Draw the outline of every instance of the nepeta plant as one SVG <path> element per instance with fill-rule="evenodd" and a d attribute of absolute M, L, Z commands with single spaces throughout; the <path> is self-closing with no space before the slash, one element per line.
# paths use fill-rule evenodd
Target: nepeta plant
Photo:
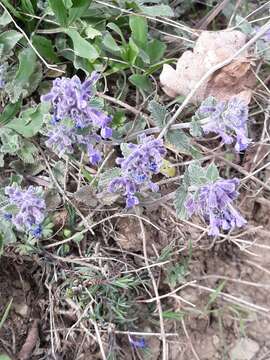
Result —
<path fill-rule="evenodd" d="M 243 226 L 246 222 L 242 216 L 235 209 L 231 203 L 237 198 L 239 194 L 236 189 L 240 182 L 237 178 L 227 180 L 223 179 L 195 188 L 192 193 L 190 192 L 184 204 L 189 217 L 195 214 L 202 216 L 207 223 L 209 223 L 210 227 L 208 234 L 212 236 L 218 236 L 221 230 L 232 230 L 237 227 L 239 228 Z"/>
<path fill-rule="evenodd" d="M 221 136 L 222 139 L 225 144 L 231 144 L 235 141 L 235 150 L 238 152 L 246 149 L 250 141 L 247 136 L 248 107 L 244 101 L 238 97 L 234 97 L 227 101 L 218 101 L 213 98 L 210 98 L 203 102 L 197 112 L 200 117 L 209 117 L 209 120 L 206 124 L 202 125 L 203 132 L 207 134 L 211 132 L 215 133 Z"/>
<path fill-rule="evenodd" d="M 4 65 L 0 65 L 0 90 L 4 88 L 5 84 L 5 80 L 4 80 L 6 68 Z"/>
<path fill-rule="evenodd" d="M 94 146 L 101 141 L 101 138 L 106 139 L 112 136 L 112 130 L 109 126 L 112 119 L 102 111 L 97 108 L 90 105 L 90 101 L 94 98 L 94 85 L 99 78 L 98 74 L 94 72 L 90 77 L 83 82 L 76 76 L 69 78 L 58 78 L 54 80 L 52 90 L 47 94 L 42 96 L 40 100 L 50 102 L 52 106 L 52 116 L 51 123 L 48 129 L 47 136 L 50 138 L 46 141 L 46 145 L 51 148 L 60 156 L 66 153 L 70 154 L 74 152 L 76 146 L 81 146 L 85 148 L 89 156 L 89 159 L 92 164 L 97 164 L 101 159 L 101 154 Z"/>
<path fill-rule="evenodd" d="M 121 176 L 113 179 L 109 185 L 109 191 L 114 193 L 119 192 L 123 194 L 126 198 L 126 206 L 129 208 L 139 204 L 139 199 L 135 194 L 140 191 L 144 187 L 149 188 L 153 191 L 158 191 L 158 185 L 152 182 L 152 176 L 160 171 L 166 151 L 163 145 L 163 141 L 160 139 L 153 138 L 155 137 L 142 135 L 138 139 L 138 144 L 126 144 L 126 148 L 123 154 L 124 158 L 119 158 L 115 161 L 121 166 Z"/>
<path fill-rule="evenodd" d="M 42 222 L 44 221 L 46 212 L 46 205 L 43 196 L 42 188 L 30 186 L 24 190 L 14 184 L 13 186 L 7 186 L 5 189 L 5 193 L 8 198 L 8 203 L 5 207 L 4 219 L 11 221 L 18 231 L 29 233 L 35 237 L 40 237 L 42 233 Z"/>

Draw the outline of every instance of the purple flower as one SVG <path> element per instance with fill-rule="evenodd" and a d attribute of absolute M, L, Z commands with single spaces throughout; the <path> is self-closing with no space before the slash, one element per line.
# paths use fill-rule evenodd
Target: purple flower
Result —
<path fill-rule="evenodd" d="M 259 38 L 260 39 L 266 42 L 270 42 L 270 31 L 269 29 L 266 33 Z M 255 34 L 259 32 L 261 28 L 260 26 L 255 26 L 254 28 Z"/>
<path fill-rule="evenodd" d="M 247 136 L 248 107 L 245 102 L 241 99 L 237 97 L 234 97 L 227 101 L 221 101 L 217 102 L 214 99 L 213 104 L 202 104 L 198 110 L 198 115 L 204 115 L 210 119 L 206 124 L 202 126 L 203 131 L 207 134 L 211 132 L 215 133 L 221 136 L 222 139 L 225 144 L 232 144 L 235 140 L 235 150 L 238 152 L 246 149 L 250 141 Z"/>
<path fill-rule="evenodd" d="M 129 335 L 128 338 L 129 336 L 129 341 L 132 346 L 133 347 L 139 349 L 145 349 L 146 347 L 146 343 L 144 338 L 137 339 Z"/>
<path fill-rule="evenodd" d="M 52 89 L 49 93 L 41 97 L 41 101 L 49 101 L 52 106 L 52 120 L 47 134 L 49 138 L 46 143 L 48 147 L 50 147 L 61 156 L 66 153 L 70 154 L 74 152 L 76 146 L 84 145 L 89 155 L 89 159 L 92 164 L 97 164 L 101 159 L 101 155 L 99 151 L 94 151 L 92 148 L 95 144 L 101 141 L 101 138 L 106 139 L 112 136 L 112 130 L 109 126 L 111 122 L 112 118 L 100 110 L 90 105 L 90 100 L 94 98 L 93 86 L 100 76 L 94 72 L 90 77 L 83 82 L 76 76 L 69 78 L 64 77 L 54 80 Z M 86 145 L 91 144 L 90 148 Z M 100 131 L 100 135 L 96 134 Z"/>
<path fill-rule="evenodd" d="M 160 171 L 166 151 L 163 145 L 163 141 L 150 136 L 141 135 L 139 138 L 138 144 L 127 144 L 126 155 L 122 158 L 117 158 L 116 161 L 121 167 L 121 177 L 112 180 L 109 186 L 109 191 L 114 193 L 119 192 L 123 194 L 126 198 L 126 203 L 127 207 L 132 207 L 138 204 L 139 201 L 135 193 L 140 191 L 144 187 L 150 188 L 153 191 L 158 191 L 158 186 L 151 181 L 152 176 Z"/>
<path fill-rule="evenodd" d="M 4 65 L 0 65 L 0 89 L 3 89 L 5 85 L 4 74 L 5 76 L 6 67 Z"/>
<path fill-rule="evenodd" d="M 188 216 L 192 216 L 194 214 L 201 215 L 210 226 L 209 235 L 214 236 L 218 236 L 221 230 L 232 230 L 237 227 L 239 228 L 243 226 L 246 222 L 242 216 L 236 211 L 232 205 L 232 203 L 239 195 L 235 188 L 239 185 L 239 180 L 235 178 L 227 180 L 221 179 L 209 184 L 202 186 L 193 193 L 189 195 L 185 203 L 185 206 Z"/>
<path fill-rule="evenodd" d="M 42 197 L 42 193 L 41 188 L 31 186 L 24 190 L 14 185 L 12 186 L 7 186 L 5 189 L 5 193 L 8 197 L 9 202 L 7 206 L 14 206 L 16 210 L 15 209 L 15 214 L 9 214 L 8 218 L 17 229 L 17 230 L 22 231 L 29 232 L 36 237 L 40 237 L 42 230 L 41 225 L 45 217 L 46 207 L 45 201 Z"/>

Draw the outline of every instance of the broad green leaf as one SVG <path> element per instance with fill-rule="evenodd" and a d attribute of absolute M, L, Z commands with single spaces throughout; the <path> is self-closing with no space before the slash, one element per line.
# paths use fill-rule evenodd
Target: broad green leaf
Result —
<path fill-rule="evenodd" d="M 139 53 L 139 49 L 135 43 L 132 38 L 129 38 L 129 43 L 122 46 L 122 56 L 123 60 L 127 61 L 130 65 L 134 65 L 136 60 Z"/>
<path fill-rule="evenodd" d="M 100 189 L 105 189 L 109 185 L 110 181 L 117 177 L 121 176 L 121 169 L 119 168 L 114 167 L 114 168 L 109 169 L 104 172 L 100 175 L 98 185 Z"/>
<path fill-rule="evenodd" d="M 160 173 L 168 177 L 174 177 L 176 174 L 176 168 L 173 166 L 172 165 L 168 160 L 164 159 L 163 160 L 162 165 L 160 169 Z"/>
<path fill-rule="evenodd" d="M 168 113 L 165 107 L 154 100 L 153 100 L 149 102 L 148 109 L 151 113 L 151 116 L 157 126 L 161 129 L 163 128 L 165 124 L 167 119 Z"/>
<path fill-rule="evenodd" d="M 110 33 L 106 33 L 103 39 L 102 43 L 106 49 L 107 49 L 113 53 L 115 52 L 119 52 L 121 50 L 120 46 L 118 46 L 115 40 Z"/>
<path fill-rule="evenodd" d="M 148 41 L 147 47 L 145 50 L 147 53 L 150 59 L 150 63 L 153 64 L 159 61 L 163 58 L 164 53 L 166 49 L 166 45 L 162 42 L 156 39 L 154 39 L 149 42 Z"/>
<path fill-rule="evenodd" d="M 26 110 L 21 113 L 19 118 L 12 121 L 6 125 L 7 128 L 12 129 L 21 135 L 26 138 L 30 138 L 37 134 L 41 128 L 43 124 L 43 119 L 44 115 L 48 112 L 49 108 L 49 104 L 47 103 L 41 103 L 35 108 L 31 108 Z"/>
<path fill-rule="evenodd" d="M 102 33 L 94 28 L 93 26 L 89 25 L 85 28 L 85 33 L 87 37 L 87 38 L 92 39 L 93 39 L 98 36 L 102 36 Z"/>
<path fill-rule="evenodd" d="M 63 0 L 63 3 L 66 9 L 70 9 L 73 5 L 73 1 L 71 0 Z"/>
<path fill-rule="evenodd" d="M 176 210 L 176 214 L 178 217 L 179 218 L 183 220 L 187 218 L 187 213 L 184 205 L 186 200 L 187 200 L 188 193 L 186 188 L 182 186 L 180 186 L 177 190 L 175 196 L 174 205 Z"/>
<path fill-rule="evenodd" d="M 71 38 L 73 42 L 74 52 L 79 56 L 87 59 L 93 61 L 98 58 L 99 55 L 95 47 L 86 40 L 83 38 L 81 36 L 76 30 L 69 29 L 63 31 Z"/>
<path fill-rule="evenodd" d="M 14 243 L 16 242 L 16 237 L 9 222 L 5 220 L 2 218 L 0 218 L 0 235 L 2 236 L 2 240 L 4 245 Z"/>
<path fill-rule="evenodd" d="M 172 146 L 172 148 L 178 151 L 180 151 L 195 158 L 200 158 L 201 156 L 200 152 L 192 145 L 191 144 L 191 138 L 187 135 L 181 130 L 180 129 L 178 130 L 174 130 L 168 131 L 165 138 L 167 143 Z"/>
<path fill-rule="evenodd" d="M 121 143 L 120 146 L 121 151 L 123 156 L 126 157 L 128 157 L 132 152 L 132 148 L 131 150 L 128 143 Z"/>
<path fill-rule="evenodd" d="M 217 181 L 220 177 L 219 176 L 219 172 L 217 166 L 213 163 L 211 163 L 208 167 L 206 171 L 206 178 L 211 182 Z"/>
<path fill-rule="evenodd" d="M 190 130 L 189 130 L 191 135 L 195 137 L 199 137 L 202 136 L 203 133 L 202 128 L 199 123 L 199 120 L 197 115 L 194 115 L 192 118 L 190 125 L 191 125 Z"/>
<path fill-rule="evenodd" d="M 235 27 L 239 29 L 244 33 L 248 35 L 252 34 L 253 30 L 252 26 L 249 21 L 245 19 L 239 15 L 236 15 L 235 20 Z"/>
<path fill-rule="evenodd" d="M 126 43 L 126 41 L 122 32 L 120 28 L 117 24 L 110 22 L 112 23 L 108 23 L 107 26 L 109 28 L 117 33 L 120 37 L 123 43 Z"/>
<path fill-rule="evenodd" d="M 36 55 L 32 48 L 26 48 L 21 51 L 18 56 L 19 62 L 19 67 L 15 77 L 16 86 L 23 87 L 28 83 L 30 77 L 34 71 L 35 70 L 36 62 Z"/>
<path fill-rule="evenodd" d="M 3 45 L 3 51 L 2 55 L 8 55 L 10 51 L 14 48 L 18 41 L 22 38 L 22 34 L 14 30 L 9 30 L 7 31 L 6 31 L 1 34 L 0 35 L 0 45 Z"/>
<path fill-rule="evenodd" d="M 13 104 L 13 103 L 8 104 L 0 115 L 0 125 L 5 125 L 14 118 L 20 109 L 21 107 L 22 102 L 20 99 L 19 101 Z"/>
<path fill-rule="evenodd" d="M 195 163 L 191 163 L 188 168 L 188 172 L 189 182 L 191 186 L 199 186 L 207 184 L 208 182 L 206 175 L 206 170 L 199 165 Z"/>
<path fill-rule="evenodd" d="M 32 40 L 33 44 L 40 54 L 47 60 L 51 61 L 52 63 L 59 62 L 59 59 L 55 51 L 54 50 L 53 44 L 51 40 L 43 36 L 38 35 L 34 35 L 32 38 Z"/>
<path fill-rule="evenodd" d="M 174 15 L 174 13 L 170 6 L 166 5 L 154 5 L 152 6 L 140 6 L 141 11 L 145 14 L 150 16 L 157 17 L 155 16 L 168 17 L 173 17 Z"/>
<path fill-rule="evenodd" d="M 0 356 L 0 360 L 12 360 L 10 357 L 4 354 L 1 354 Z"/>
<path fill-rule="evenodd" d="M 150 80 L 148 76 L 144 75 L 136 74 L 134 74 L 129 77 L 129 81 L 134 85 L 141 90 L 148 92 L 151 92 L 152 90 L 152 83 Z"/>
<path fill-rule="evenodd" d="M 63 2 L 63 0 L 49 0 L 49 4 L 54 13 L 55 16 L 60 25 L 66 27 L 67 25 L 68 13 L 66 8 Z"/>
<path fill-rule="evenodd" d="M 10 23 L 12 21 L 11 17 L 7 11 L 3 11 L 5 12 L 0 16 L 0 26 L 4 26 L 3 27 Z"/>
<path fill-rule="evenodd" d="M 93 0 L 72 0 L 73 4 L 73 5 L 69 10 L 69 16 L 68 20 L 69 24 L 71 24 L 82 16 L 89 7 L 92 1 Z"/>
<path fill-rule="evenodd" d="M 18 156 L 24 163 L 29 164 L 34 164 L 38 154 L 38 150 L 36 146 L 30 142 L 23 139 L 22 144 L 18 152 Z"/>
<path fill-rule="evenodd" d="M 134 15 L 130 15 L 129 20 L 129 25 L 131 29 L 132 33 L 132 37 L 135 42 L 140 48 L 145 49 L 147 46 L 147 39 L 148 29 L 147 20 L 143 17 Z"/>
<path fill-rule="evenodd" d="M 6 127 L 2 128 L 0 128 L 0 136 L 2 145 L 0 149 L 1 152 L 5 154 L 13 154 L 17 153 L 19 149 L 21 144 L 21 140 L 20 136 L 13 131 L 14 130 L 9 129 Z"/>

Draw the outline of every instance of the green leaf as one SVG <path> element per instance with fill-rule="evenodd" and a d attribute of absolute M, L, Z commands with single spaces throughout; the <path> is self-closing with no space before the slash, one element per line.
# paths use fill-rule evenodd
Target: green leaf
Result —
<path fill-rule="evenodd" d="M 17 154 L 22 161 L 27 164 L 34 164 L 36 160 L 38 154 L 38 150 L 35 145 L 28 141 L 24 140 L 23 139 L 22 144 Z"/>
<path fill-rule="evenodd" d="M 0 235 L 2 236 L 2 240 L 4 245 L 14 243 L 17 241 L 16 237 L 9 222 L 4 220 L 3 218 L 0 218 Z"/>
<path fill-rule="evenodd" d="M 9 24 L 12 20 L 12 19 L 8 12 L 7 11 L 3 11 L 5 12 L 0 16 L 0 26 L 4 26 L 3 27 Z"/>
<path fill-rule="evenodd" d="M 75 30 L 68 29 L 63 31 L 71 38 L 73 42 L 74 52 L 79 56 L 87 59 L 91 61 L 93 61 L 97 59 L 99 55 L 95 47 L 86 40 Z"/>
<path fill-rule="evenodd" d="M 217 166 L 213 163 L 211 163 L 208 167 L 206 171 L 206 177 L 210 182 L 214 182 L 218 180 L 220 178 L 219 176 L 219 172 Z"/>
<path fill-rule="evenodd" d="M 87 38 L 92 39 L 96 38 L 98 36 L 102 36 L 102 33 L 94 28 L 93 26 L 89 25 L 85 28 L 85 33 L 87 37 Z"/>
<path fill-rule="evenodd" d="M 201 156 L 200 152 L 192 145 L 191 144 L 191 138 L 187 135 L 181 130 L 180 129 L 178 130 L 173 130 L 169 131 L 166 135 L 166 141 L 174 148 L 178 151 L 180 151 L 195 158 L 200 158 Z"/>
<path fill-rule="evenodd" d="M 21 51 L 18 56 L 19 62 L 19 67 L 15 77 L 15 80 L 16 86 L 23 88 L 28 82 L 30 77 L 34 71 L 35 70 L 36 62 L 36 55 L 32 48 L 26 48 Z"/>
<path fill-rule="evenodd" d="M 174 15 L 174 13 L 170 6 L 166 5 L 155 5 L 151 6 L 140 6 L 140 8 L 144 14 L 155 17 L 157 16 L 166 17 L 173 17 Z"/>
<path fill-rule="evenodd" d="M 102 43 L 105 47 L 107 49 L 113 53 L 116 52 L 120 52 L 121 49 L 117 44 L 115 40 L 109 32 L 107 33 L 106 33 L 103 39 Z"/>
<path fill-rule="evenodd" d="M 147 47 L 146 49 L 145 49 L 150 59 L 150 63 L 153 64 L 159 61 L 163 58 L 165 50 L 166 50 L 166 45 L 162 42 L 156 39 L 151 40 L 153 41 L 148 42 Z"/>
<path fill-rule="evenodd" d="M 136 60 L 139 53 L 139 49 L 135 43 L 132 38 L 129 38 L 129 43 L 125 45 L 122 46 L 122 56 L 123 60 L 127 61 L 130 65 L 134 65 Z"/>
<path fill-rule="evenodd" d="M 21 143 L 21 139 L 19 135 L 17 134 L 12 130 L 5 127 L 4 128 L 0 128 L 0 136 L 2 144 L 0 151 L 5 154 L 15 154 L 19 150 Z"/>
<path fill-rule="evenodd" d="M 161 130 L 164 126 L 166 124 L 167 116 L 168 118 L 168 113 L 165 106 L 162 105 L 157 102 L 158 101 L 153 100 L 149 102 L 148 109 L 151 113 L 151 116 L 153 119 L 155 123 L 160 129 Z"/>
<path fill-rule="evenodd" d="M 14 48 L 18 41 L 22 38 L 22 34 L 14 30 L 10 30 L 6 31 L 1 34 L 0 35 L 0 45 L 3 45 L 3 51 L 2 56 L 7 55 L 8 55 L 13 48 Z"/>
<path fill-rule="evenodd" d="M 4 312 L 1 316 L 0 325 L 0 331 L 3 326 L 8 316 L 9 312 L 10 311 L 13 300 L 13 298 L 11 298 L 11 299 L 6 306 L 4 310 Z M 0 355 L 0 359 L 1 360 L 1 357 L 4 355 Z"/>
<path fill-rule="evenodd" d="M 73 5 L 70 9 L 69 12 L 69 16 L 68 20 L 69 24 L 71 24 L 75 21 L 82 16 L 89 7 L 92 1 L 93 0 L 73 0 Z"/>
<path fill-rule="evenodd" d="M 53 44 L 51 40 L 43 36 L 38 35 L 34 35 L 32 38 L 32 40 L 33 44 L 38 51 L 41 55 L 43 57 L 47 60 L 52 62 L 53 63 L 58 62 L 60 61 L 55 51 L 54 50 Z"/>
<path fill-rule="evenodd" d="M 62 0 L 49 0 L 49 4 L 54 13 L 55 16 L 60 25 L 65 27 L 67 26 L 67 22 L 68 16 L 67 10 Z"/>
<path fill-rule="evenodd" d="M 98 185 L 100 189 L 105 189 L 109 185 L 110 181 L 117 177 L 121 176 L 121 169 L 119 168 L 114 167 L 114 168 L 109 169 L 104 172 L 100 175 Z"/>
<path fill-rule="evenodd" d="M 25 20 L 23 18 L 13 5 L 12 6 L 10 0 L 1 0 L 1 1 L 4 5 L 11 13 L 12 14 L 21 20 Z"/>
<path fill-rule="evenodd" d="M 10 357 L 4 354 L 1 354 L 0 356 L 0 360 L 12 360 Z"/>
<path fill-rule="evenodd" d="M 187 218 L 187 214 L 186 209 L 184 205 L 188 195 L 188 191 L 187 190 L 184 186 L 180 186 L 177 190 L 175 196 L 174 204 L 176 211 L 176 213 L 177 217 L 183 220 Z"/>
<path fill-rule="evenodd" d="M 41 103 L 35 108 L 31 108 L 26 110 L 21 113 L 19 118 L 12 121 L 8 124 L 7 123 L 7 128 L 15 130 L 15 131 L 21 135 L 26 138 L 30 138 L 37 134 L 40 130 L 43 124 L 43 119 L 44 115 L 48 112 L 50 104 L 46 103 Z"/>
<path fill-rule="evenodd" d="M 134 15 L 130 15 L 129 18 L 129 25 L 131 29 L 132 33 L 132 37 L 134 41 L 139 47 L 143 49 L 147 47 L 147 39 L 148 29 L 147 20 L 143 17 Z"/>
<path fill-rule="evenodd" d="M 117 24 L 111 22 L 107 24 L 107 27 L 116 32 L 120 37 L 123 43 L 126 43 L 126 41 L 122 32 L 120 28 Z"/>
<path fill-rule="evenodd" d="M 129 146 L 128 145 L 130 144 L 126 143 L 121 143 L 120 146 L 121 151 L 123 156 L 126 157 L 128 157 L 132 152 L 132 148 L 131 150 Z"/>
<path fill-rule="evenodd" d="M 6 106 L 0 116 L 0 123 L 1 125 L 5 125 L 14 118 L 20 109 L 21 107 L 22 101 L 20 100 L 15 103 L 11 103 Z"/>
<path fill-rule="evenodd" d="M 73 1 L 71 0 L 63 0 L 63 3 L 66 9 L 70 9 L 73 5 Z"/>
<path fill-rule="evenodd" d="M 31 0 L 21 0 L 21 2 L 22 10 L 27 13 L 33 14 L 34 16 L 35 12 L 33 6 L 31 2 Z"/>
<path fill-rule="evenodd" d="M 177 320 L 179 321 L 183 319 L 185 313 L 183 312 L 168 311 L 164 311 L 163 313 L 162 311 L 162 316 L 164 319 Z"/>
<path fill-rule="evenodd" d="M 206 170 L 199 165 L 195 163 L 191 163 L 188 168 L 188 172 L 189 182 L 191 186 L 199 186 L 207 184 L 208 182 L 206 175 Z"/>
<path fill-rule="evenodd" d="M 141 90 L 148 92 L 151 92 L 152 90 L 152 83 L 150 80 L 148 76 L 144 75 L 136 74 L 134 74 L 129 77 L 129 81 L 134 85 Z"/>
<path fill-rule="evenodd" d="M 197 115 L 194 115 L 192 118 L 190 125 L 191 124 L 190 130 L 189 130 L 191 135 L 195 137 L 199 137 L 202 136 L 203 133 L 202 128 L 200 125 L 199 121 L 197 120 L 199 120 Z"/>
<path fill-rule="evenodd" d="M 249 21 L 245 19 L 239 15 L 236 15 L 235 20 L 235 27 L 239 29 L 244 33 L 248 35 L 252 34 L 253 30 L 252 26 Z"/>

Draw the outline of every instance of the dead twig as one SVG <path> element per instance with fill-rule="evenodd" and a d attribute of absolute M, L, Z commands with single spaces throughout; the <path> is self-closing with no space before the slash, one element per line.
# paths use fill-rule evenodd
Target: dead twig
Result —
<path fill-rule="evenodd" d="M 31 358 L 31 355 L 35 347 L 39 337 L 38 331 L 38 327 L 39 321 L 37 318 L 36 320 L 34 320 L 29 331 L 26 339 L 24 344 L 21 349 L 18 355 L 18 359 L 21 360 L 27 360 Z"/>

